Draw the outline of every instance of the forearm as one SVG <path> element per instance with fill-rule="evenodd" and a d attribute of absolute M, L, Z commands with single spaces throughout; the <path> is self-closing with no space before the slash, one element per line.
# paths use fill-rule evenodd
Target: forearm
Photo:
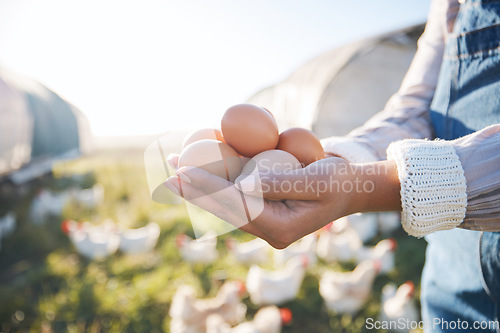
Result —
<path fill-rule="evenodd" d="M 384 161 L 362 164 L 358 165 L 359 171 L 363 180 L 363 191 L 360 196 L 359 200 L 362 206 L 360 207 L 359 212 L 394 211 L 400 211 L 401 207 L 400 184 L 398 176 L 397 166 L 395 162 L 386 160 Z"/>
<path fill-rule="evenodd" d="M 433 232 L 458 227 L 486 231 L 500 231 L 500 156 L 498 152 L 500 145 L 500 125 L 495 125 L 453 141 L 437 140 L 401 140 L 390 145 L 387 153 L 388 159 L 396 162 L 400 184 L 402 213 L 402 226 L 411 235 L 421 237 Z"/>

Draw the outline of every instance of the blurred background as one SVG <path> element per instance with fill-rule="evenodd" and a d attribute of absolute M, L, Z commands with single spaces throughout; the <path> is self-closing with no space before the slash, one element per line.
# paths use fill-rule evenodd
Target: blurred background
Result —
<path fill-rule="evenodd" d="M 192 229 L 183 204 L 160 205 L 152 201 L 144 171 L 143 152 L 148 145 L 167 133 L 181 141 L 188 130 L 205 127 L 218 127 L 224 111 L 232 105 L 247 102 L 267 107 L 275 116 L 281 131 L 294 125 L 311 129 L 321 138 L 345 134 L 382 109 L 388 98 L 396 92 L 416 49 L 416 41 L 422 32 L 430 1 L 366 1 L 222 1 L 124 1 L 0 0 L 0 300 L 0 331 L 88 332 L 187 332 L 191 321 L 201 322 L 205 315 L 182 317 L 181 313 L 197 313 L 183 284 L 189 285 L 197 298 L 210 298 L 218 294 L 227 281 L 247 281 L 252 260 L 244 260 L 238 252 L 266 253 L 257 262 L 261 268 L 280 271 L 280 277 L 294 281 L 296 293 L 263 303 L 257 300 L 262 289 L 238 291 L 239 303 L 247 310 L 237 321 L 250 321 L 265 304 L 273 304 L 291 309 L 292 320 L 287 320 L 283 332 L 364 332 L 366 318 L 382 316 L 384 300 L 396 298 L 385 285 L 404 286 L 406 281 L 414 282 L 414 296 L 398 296 L 404 309 L 418 306 L 419 283 L 426 242 L 406 236 L 400 228 L 384 226 L 394 220 L 394 215 L 368 214 L 345 220 L 340 227 L 323 230 L 284 254 L 255 243 L 241 249 L 237 245 L 253 238 L 236 230 L 209 244 L 191 245 Z M 361 283 L 369 293 L 355 298 L 360 305 L 349 311 L 327 305 L 332 293 L 347 298 L 349 287 L 337 286 L 334 292 L 320 292 L 322 280 L 327 286 L 329 271 L 346 272 L 354 270 L 367 257 L 390 262 L 385 270 L 367 268 Z M 309 256 L 302 269 L 286 271 L 285 258 Z M 362 255 L 387 238 L 394 239 L 399 245 Z M 356 228 L 357 222 L 379 226 L 367 236 Z M 266 272 L 258 272 L 256 280 L 266 280 Z M 329 252 L 341 253 L 347 247 L 347 255 L 341 258 Z M 334 235 L 343 242 L 327 241 Z"/>

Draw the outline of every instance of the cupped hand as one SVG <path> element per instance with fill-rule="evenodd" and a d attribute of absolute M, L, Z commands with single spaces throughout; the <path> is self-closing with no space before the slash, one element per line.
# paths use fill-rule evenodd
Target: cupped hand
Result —
<path fill-rule="evenodd" d="M 342 158 L 332 157 L 320 160 L 301 169 L 279 173 L 268 172 L 250 175 L 233 183 L 209 173 L 200 168 L 190 167 L 177 168 L 178 155 L 171 155 L 168 162 L 177 169 L 176 176 L 169 177 L 165 184 L 171 191 L 188 201 L 210 212 L 240 229 L 263 239 L 276 248 L 283 248 L 306 235 L 343 216 L 369 209 L 373 204 L 373 193 L 376 189 L 378 183 L 366 172 L 367 166 L 351 164 Z"/>

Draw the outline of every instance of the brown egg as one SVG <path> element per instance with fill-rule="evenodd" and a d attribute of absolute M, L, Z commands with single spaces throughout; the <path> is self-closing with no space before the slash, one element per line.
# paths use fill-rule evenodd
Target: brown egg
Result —
<path fill-rule="evenodd" d="M 250 175 L 257 166 L 259 174 L 273 173 L 277 173 L 290 171 L 296 169 L 301 168 L 301 165 L 297 158 L 296 158 L 291 154 L 285 151 L 281 150 L 270 150 L 259 153 L 255 156 L 246 163 L 241 172 L 241 176 Z"/>
<path fill-rule="evenodd" d="M 222 119 L 221 128 L 225 141 L 241 155 L 248 157 L 252 157 L 261 152 L 266 150 L 270 150 L 276 148 L 279 139 L 279 135 L 277 125 L 271 114 L 267 111 L 259 107 L 249 104 L 240 104 L 231 107 L 225 113 Z"/>
<path fill-rule="evenodd" d="M 183 149 L 179 157 L 179 167 L 186 166 L 192 166 L 201 168 L 210 173 L 233 182 L 241 171 L 241 161 L 239 156 L 235 150 L 225 143 L 216 140 L 204 139 L 192 143 Z"/>
<path fill-rule="evenodd" d="M 223 142 L 225 142 L 223 138 L 222 133 L 220 130 L 211 128 L 206 128 L 202 129 L 196 130 L 188 134 L 185 139 L 183 145 L 183 149 L 190 144 L 196 141 L 198 141 L 204 139 L 208 139 L 217 140 Z"/>
<path fill-rule="evenodd" d="M 318 138 L 309 130 L 301 128 L 290 128 L 280 134 L 277 149 L 283 150 L 292 154 L 304 165 L 308 165 L 324 157 L 324 150 Z"/>

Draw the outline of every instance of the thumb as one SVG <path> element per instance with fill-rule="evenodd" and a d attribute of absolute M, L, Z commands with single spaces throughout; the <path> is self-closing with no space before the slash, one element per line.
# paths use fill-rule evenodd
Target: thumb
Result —
<path fill-rule="evenodd" d="M 235 184 L 238 189 L 246 194 L 263 197 L 270 200 L 318 200 L 323 193 L 331 191 L 330 186 L 330 180 L 333 174 L 327 164 L 321 163 L 316 164 L 314 163 L 304 168 L 298 169 L 280 173 L 272 172 L 267 172 L 263 173 L 255 172 L 249 175 L 241 175 L 236 179 Z"/>
<path fill-rule="evenodd" d="M 276 172 L 252 173 L 250 177 L 243 175 L 239 177 L 236 182 L 239 189 L 246 194 L 255 195 L 263 197 L 270 200 L 320 200 L 326 194 L 339 192 L 343 181 L 348 180 L 349 176 L 353 171 L 351 166 L 345 159 L 334 157 L 330 157 L 314 162 L 303 168 L 293 170 L 289 170 L 279 173 Z"/>

